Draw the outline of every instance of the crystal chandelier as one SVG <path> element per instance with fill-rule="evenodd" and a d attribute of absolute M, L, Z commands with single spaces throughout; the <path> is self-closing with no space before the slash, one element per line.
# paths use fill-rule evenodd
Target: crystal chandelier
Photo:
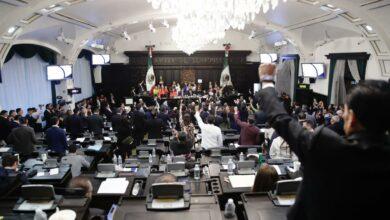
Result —
<path fill-rule="evenodd" d="M 209 43 L 224 38 L 225 34 L 225 30 L 231 28 L 240 30 L 244 29 L 246 24 L 252 22 L 257 14 L 262 10 L 265 14 L 270 8 L 274 9 L 277 7 L 279 0 L 147 0 L 147 2 L 151 3 L 154 9 L 160 9 L 165 13 L 174 14 L 177 18 L 177 26 L 172 31 L 172 37 L 180 49 L 189 54 L 199 49 Z"/>

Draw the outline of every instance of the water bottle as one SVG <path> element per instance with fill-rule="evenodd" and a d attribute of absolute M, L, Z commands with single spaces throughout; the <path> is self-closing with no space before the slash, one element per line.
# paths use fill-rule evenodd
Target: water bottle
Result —
<path fill-rule="evenodd" d="M 239 161 L 244 161 L 245 160 L 245 156 L 242 151 L 239 156 Z"/>
<path fill-rule="evenodd" d="M 118 157 L 118 164 L 121 168 L 122 166 L 122 158 L 120 154 Z"/>
<path fill-rule="evenodd" d="M 154 147 L 152 150 L 152 156 L 155 157 L 156 157 L 156 151 Z"/>
<path fill-rule="evenodd" d="M 234 173 L 234 163 L 232 159 L 230 158 L 228 162 L 228 173 L 229 175 L 233 175 Z"/>
<path fill-rule="evenodd" d="M 166 163 L 168 164 L 172 163 L 172 159 L 169 153 L 166 157 Z"/>
<path fill-rule="evenodd" d="M 152 165 L 153 165 L 153 159 L 152 154 L 149 154 L 149 164 Z"/>
<path fill-rule="evenodd" d="M 196 164 L 194 170 L 194 178 L 195 180 L 199 180 L 200 178 L 200 169 L 199 164 Z"/>
<path fill-rule="evenodd" d="M 229 198 L 228 201 L 225 206 L 224 215 L 227 218 L 233 218 L 235 215 L 235 207 L 236 209 L 234 202 L 232 198 Z"/>
<path fill-rule="evenodd" d="M 113 159 L 112 159 L 114 164 L 117 165 L 118 164 L 118 160 L 116 154 L 113 155 Z"/>
<path fill-rule="evenodd" d="M 47 220 L 47 214 L 40 209 L 36 209 L 35 211 L 34 220 Z"/>

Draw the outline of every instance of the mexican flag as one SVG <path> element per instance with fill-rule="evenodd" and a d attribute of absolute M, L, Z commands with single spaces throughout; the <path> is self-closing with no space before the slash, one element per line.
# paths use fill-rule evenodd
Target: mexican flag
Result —
<path fill-rule="evenodd" d="M 220 85 L 222 88 L 228 85 L 231 86 L 232 86 L 231 78 L 230 73 L 228 61 L 229 54 L 230 44 L 226 44 L 228 45 L 225 45 L 225 51 L 224 64 L 220 79 Z"/>
<path fill-rule="evenodd" d="M 156 82 L 155 77 L 152 61 L 152 49 L 150 46 L 149 50 L 149 54 L 147 62 L 147 70 L 145 82 L 146 82 L 146 88 L 148 92 L 152 89 Z"/>

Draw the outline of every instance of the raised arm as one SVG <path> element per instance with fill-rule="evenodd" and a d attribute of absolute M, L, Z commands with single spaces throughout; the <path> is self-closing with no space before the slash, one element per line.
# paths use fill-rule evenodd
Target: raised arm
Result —
<path fill-rule="evenodd" d="M 263 89 L 258 93 L 257 99 L 261 108 L 267 115 L 268 121 L 278 134 L 288 143 L 291 148 L 296 154 L 301 162 L 305 162 L 305 157 L 312 143 L 313 134 L 308 132 L 294 119 L 287 113 L 283 105 L 279 100 L 275 89 L 272 81 L 275 73 L 275 65 L 271 64 L 261 65 L 259 69 L 259 75 L 263 85 Z"/>
<path fill-rule="evenodd" d="M 234 118 L 236 123 L 239 127 L 243 127 L 245 123 L 240 120 L 239 117 L 238 112 L 238 108 L 236 107 L 234 107 Z"/>
<path fill-rule="evenodd" d="M 199 106 L 195 106 L 195 116 L 197 123 L 201 130 L 203 129 L 205 124 L 204 123 L 201 117 L 200 116 Z"/>

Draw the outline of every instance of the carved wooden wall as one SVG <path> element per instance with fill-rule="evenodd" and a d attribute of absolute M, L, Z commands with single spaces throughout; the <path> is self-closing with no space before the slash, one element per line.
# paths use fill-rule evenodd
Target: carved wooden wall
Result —
<path fill-rule="evenodd" d="M 154 70 L 157 80 L 161 76 L 166 84 L 170 84 L 174 81 L 178 82 L 191 81 L 196 82 L 198 78 L 203 80 L 203 84 L 206 85 L 210 82 L 219 82 L 220 76 L 223 66 L 224 51 L 201 51 L 189 56 L 182 52 L 176 51 L 155 51 L 153 54 L 153 62 Z M 130 88 L 137 85 L 140 82 L 145 79 L 147 63 L 147 51 L 124 52 L 129 58 L 129 64 L 112 64 L 108 66 L 103 66 L 102 71 L 102 88 L 104 93 L 112 92 L 116 95 L 121 96 L 127 96 L 130 92 Z M 250 53 L 250 51 L 231 51 L 229 59 L 230 72 L 232 77 L 232 81 L 235 88 L 240 92 L 244 93 L 253 88 L 253 83 L 259 82 L 257 73 L 258 63 L 247 63 L 246 58 Z"/>

